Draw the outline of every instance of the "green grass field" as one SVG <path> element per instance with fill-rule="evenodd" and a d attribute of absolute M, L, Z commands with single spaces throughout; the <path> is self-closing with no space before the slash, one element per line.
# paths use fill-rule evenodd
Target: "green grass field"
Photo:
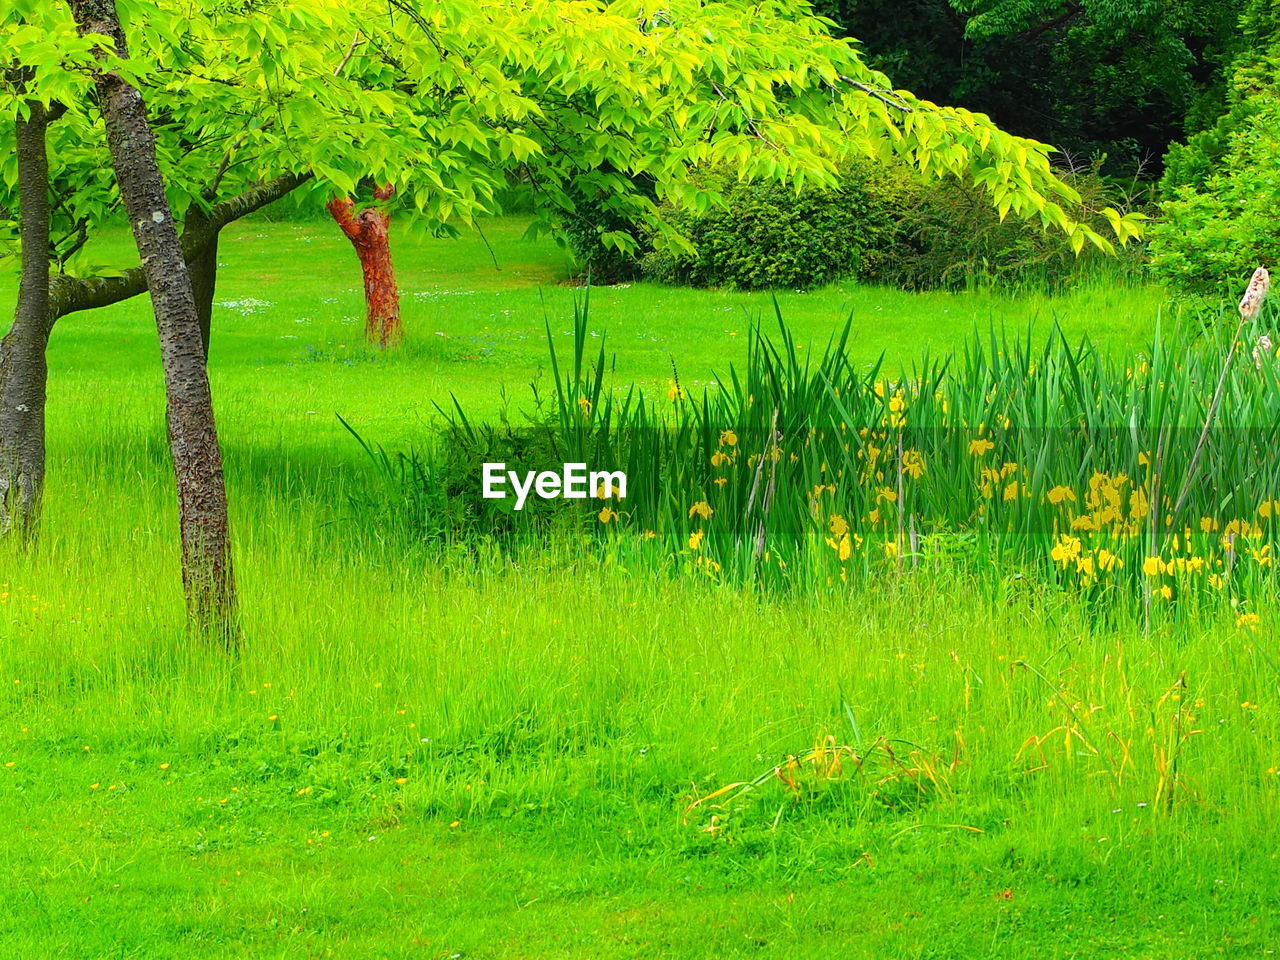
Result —
<path fill-rule="evenodd" d="M 547 382 L 544 317 L 557 337 L 570 329 L 573 296 L 562 253 L 505 220 L 485 227 L 501 271 L 480 241 L 395 238 L 408 342 L 383 357 L 362 345 L 357 265 L 344 239 L 325 225 L 247 223 L 225 235 L 211 365 L 231 501 L 247 641 L 234 658 L 188 643 L 183 633 L 172 480 L 165 450 L 158 348 L 146 300 L 61 321 L 52 342 L 45 539 L 36 554 L 0 556 L 0 820 L 9 825 L 0 858 L 0 957 L 480 957 L 1255 958 L 1275 950 L 1280 712 L 1271 634 L 1238 629 L 1232 612 L 1147 631 L 1122 612 L 1102 617 L 1070 597 L 1000 571 L 875 579 L 858 587 L 772 597 L 696 578 L 662 577 L 558 542 L 501 553 L 484 545 L 421 551 L 352 514 L 350 497 L 372 481 L 364 456 L 335 415 L 389 447 L 420 441 L 440 426 L 433 406 L 456 394 L 469 411 L 490 415 L 528 403 L 530 381 Z M 803 349 L 818 350 L 851 312 L 854 360 L 903 362 L 951 349 L 993 322 L 1044 337 L 1053 321 L 1119 355 L 1142 348 L 1162 311 L 1160 290 L 1093 285 L 1061 298 L 903 293 L 850 286 L 779 296 Z M 665 387 L 674 362 L 684 383 L 703 385 L 742 360 L 752 316 L 773 312 L 769 297 L 638 285 L 592 291 L 592 321 L 617 355 L 613 383 Z M 101 256 L 124 256 L 122 235 Z"/>

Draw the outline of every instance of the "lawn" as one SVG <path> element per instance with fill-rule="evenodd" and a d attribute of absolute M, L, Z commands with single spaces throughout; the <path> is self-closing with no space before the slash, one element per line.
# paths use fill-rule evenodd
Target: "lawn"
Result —
<path fill-rule="evenodd" d="M 566 254 L 550 240 L 523 240 L 524 220 L 495 220 L 452 241 L 403 230 L 393 234 L 408 342 L 402 351 L 383 357 L 364 345 L 360 332 L 363 315 L 358 264 L 341 232 L 327 224 L 253 223 L 232 225 L 222 241 L 211 374 L 228 445 L 251 440 L 274 444 L 284 430 L 291 445 L 341 438 L 334 412 L 394 440 L 433 417 L 434 405 L 456 394 L 470 411 L 497 411 L 503 390 L 514 400 L 526 401 L 529 383 L 546 369 L 545 322 L 557 337 L 567 337 L 573 301 L 585 291 L 570 281 Z M 851 315 L 854 325 L 852 357 L 867 365 L 884 353 L 891 367 L 959 347 L 970 334 L 1003 324 L 1013 334 L 1031 329 L 1042 338 L 1056 321 L 1073 340 L 1086 334 L 1104 348 L 1132 352 L 1146 345 L 1163 303 L 1159 290 L 1099 282 L 1066 296 L 922 293 L 841 284 L 807 293 L 778 292 L 779 307 L 805 350 L 820 347 Z M 665 388 L 674 368 L 687 386 L 706 383 L 746 356 L 746 335 L 755 319 L 773 325 L 772 294 L 726 291 L 691 291 L 639 283 L 591 292 L 593 329 L 608 342 L 618 385 L 638 384 Z M 54 379 L 51 430 L 57 443 L 60 425 L 101 415 L 100 390 L 112 396 L 112 423 L 151 426 L 162 402 L 154 327 L 145 301 L 135 301 L 87 316 L 72 315 L 58 325 L 51 351 Z M 106 264 L 129 264 L 130 239 L 122 232 L 104 242 L 95 257 Z"/>
<path fill-rule="evenodd" d="M 3 554 L 0 662 L 0 816 L 10 829 L 0 857 L 0 956 L 151 957 L 1259 957 L 1275 944 L 1280 720 L 1271 638 L 1239 629 L 1231 612 L 1150 630 L 1004 572 L 873 579 L 854 589 L 771 596 L 704 578 L 666 577 L 557 541 L 541 547 L 417 549 L 354 515 L 350 498 L 372 482 L 364 457 L 335 414 L 392 448 L 430 436 L 450 395 L 483 416 L 527 405 L 531 380 L 547 381 L 544 321 L 563 338 L 574 298 L 562 252 L 507 220 L 485 225 L 486 243 L 395 235 L 409 342 L 384 357 L 361 344 L 358 269 L 344 239 L 326 224 L 243 223 L 225 236 L 211 366 L 227 469 L 246 626 L 245 647 L 232 658 L 185 639 L 156 339 L 145 300 L 61 321 L 52 342 L 46 537 L 35 555 Z M 1044 338 L 1053 322 L 1121 357 L 1142 349 L 1163 307 L 1159 289 L 1092 285 L 1064 297 L 905 293 L 846 285 L 778 298 L 802 348 L 815 351 L 852 314 L 854 360 L 898 364 L 955 349 L 993 323 Z M 773 313 L 768 296 L 636 286 L 592 291 L 592 322 L 616 355 L 611 385 L 709 382 L 743 359 L 752 317 Z M 126 238 L 114 238 L 100 256 L 121 256 Z"/>

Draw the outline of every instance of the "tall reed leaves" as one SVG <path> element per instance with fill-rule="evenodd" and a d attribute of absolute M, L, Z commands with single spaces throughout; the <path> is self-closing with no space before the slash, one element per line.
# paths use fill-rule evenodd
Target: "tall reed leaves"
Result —
<path fill-rule="evenodd" d="M 720 383 L 693 396 L 674 377 L 664 392 L 609 385 L 603 338 L 592 356 L 587 299 L 575 311 L 572 355 L 561 356 L 547 331 L 556 393 L 545 410 L 520 429 L 472 423 L 456 409 L 447 428 L 450 455 L 478 476 L 481 462 L 499 456 L 512 469 L 551 469 L 566 461 L 628 474 L 627 499 L 559 501 L 547 509 L 571 513 L 614 543 L 635 545 L 717 576 L 791 577 L 819 573 L 832 580 L 879 567 L 908 570 L 921 564 L 975 560 L 1037 566 L 1047 577 L 1096 592 L 1119 586 L 1160 601 L 1254 582 L 1272 566 L 1272 542 L 1280 519 L 1280 361 L 1269 352 L 1228 369 L 1216 410 L 1208 414 L 1228 345 L 1211 337 L 1188 349 L 1172 349 L 1158 327 L 1148 356 L 1124 361 L 1102 355 L 1086 341 L 1070 345 L 1056 328 L 1043 346 L 996 331 L 974 337 L 952 358 L 928 357 L 898 372 L 852 366 L 845 348 L 857 329 L 850 319 L 815 357 L 797 346 L 779 312 L 773 332 L 753 329 L 745 368 L 730 367 Z"/>

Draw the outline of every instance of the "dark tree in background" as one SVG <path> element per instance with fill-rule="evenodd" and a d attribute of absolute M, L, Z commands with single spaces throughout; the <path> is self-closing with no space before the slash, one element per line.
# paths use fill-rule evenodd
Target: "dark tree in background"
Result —
<path fill-rule="evenodd" d="M 986 114 L 1011 131 L 1054 144 L 1081 163 L 1105 152 L 1107 173 L 1157 175 L 1169 144 L 1212 124 L 1225 107 L 1225 68 L 1238 47 L 1240 4 L 1232 0 L 965 0 L 817 0 L 817 11 L 835 21 L 845 34 L 862 40 L 870 60 L 890 75 L 896 84 L 937 102 L 953 102 Z"/>

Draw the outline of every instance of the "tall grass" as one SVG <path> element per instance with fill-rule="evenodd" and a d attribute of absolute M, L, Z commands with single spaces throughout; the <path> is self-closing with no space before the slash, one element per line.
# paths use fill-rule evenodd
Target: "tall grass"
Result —
<path fill-rule="evenodd" d="M 753 327 L 746 364 L 695 395 L 674 369 L 665 392 L 610 387 L 608 347 L 590 329 L 589 297 L 575 309 L 572 352 L 562 357 L 547 329 L 554 388 L 523 423 L 474 421 L 455 403 L 443 441 L 433 454 L 390 455 L 372 450 L 393 486 L 437 532 L 460 521 L 467 532 L 529 533 L 552 521 L 595 532 L 614 553 L 709 575 L 774 583 L 845 582 L 872 572 L 958 564 L 1020 569 L 1095 597 L 1114 595 L 1151 606 L 1191 609 L 1218 595 L 1245 601 L 1269 584 L 1280 520 L 1280 363 L 1268 353 L 1227 366 L 1230 327 L 1214 324 L 1188 349 L 1174 350 L 1158 326 L 1147 354 L 1127 361 L 1107 356 L 1085 339 L 1073 344 L 1056 328 L 1043 346 L 998 332 L 972 336 L 961 353 L 889 371 L 880 363 L 862 369 L 848 360 L 849 324 L 814 356 L 799 351 L 779 311 L 774 334 Z M 623 470 L 629 479 L 626 499 L 532 505 L 522 514 L 479 497 L 480 464 L 493 459 L 520 469 L 549 469 L 563 462 L 585 462 L 593 470 Z M 1265 318 L 1244 333 L 1251 345 L 1266 327 Z"/>

